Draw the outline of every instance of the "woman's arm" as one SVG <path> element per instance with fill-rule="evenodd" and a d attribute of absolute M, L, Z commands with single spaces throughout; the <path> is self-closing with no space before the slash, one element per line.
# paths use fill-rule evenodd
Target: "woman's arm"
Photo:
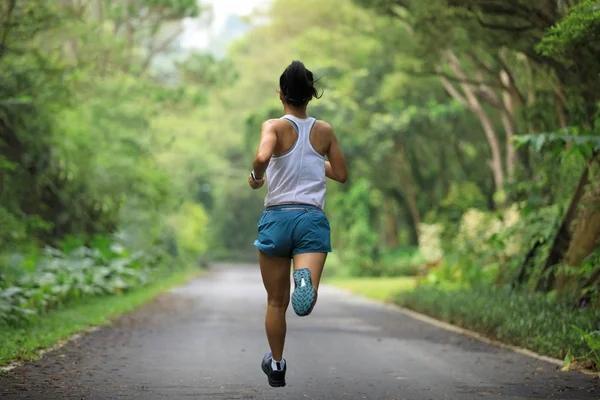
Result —
<path fill-rule="evenodd" d="M 325 161 L 325 167 L 326 177 L 331 179 L 334 180 L 338 181 L 338 180 L 333 172 L 331 164 L 329 161 Z"/>
<path fill-rule="evenodd" d="M 341 183 L 345 183 L 348 179 L 348 175 L 345 160 L 341 150 L 337 142 L 337 139 L 333 130 L 329 125 L 327 130 L 330 130 L 331 139 L 331 143 L 327 155 L 328 161 L 325 162 L 326 176 L 331 179 L 335 180 Z"/>
<path fill-rule="evenodd" d="M 264 175 L 276 145 L 277 141 L 277 137 L 275 127 L 271 119 L 263 123 L 262 128 L 260 141 L 256 155 L 253 164 L 253 168 L 254 174 L 257 179 L 262 180 L 260 184 L 253 184 L 254 180 L 250 175 L 249 180 L 250 186 L 254 189 L 260 188 L 264 183 Z"/>

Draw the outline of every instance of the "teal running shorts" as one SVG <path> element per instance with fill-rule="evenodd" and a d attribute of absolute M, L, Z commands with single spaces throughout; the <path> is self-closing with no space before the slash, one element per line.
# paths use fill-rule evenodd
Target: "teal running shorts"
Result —
<path fill-rule="evenodd" d="M 258 223 L 258 237 L 254 244 L 259 250 L 268 255 L 278 257 L 291 258 L 295 255 L 306 253 L 328 253 L 332 251 L 330 241 L 330 227 L 328 219 L 323 211 L 317 207 L 306 205 L 293 205 L 270 206 L 265 209 Z"/>

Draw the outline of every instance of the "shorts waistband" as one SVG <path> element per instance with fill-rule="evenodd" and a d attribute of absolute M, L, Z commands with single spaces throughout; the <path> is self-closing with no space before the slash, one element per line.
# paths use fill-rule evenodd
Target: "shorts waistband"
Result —
<path fill-rule="evenodd" d="M 304 209 L 308 211 L 323 211 L 320 207 L 314 205 L 302 203 L 286 203 L 282 204 L 269 205 L 265 207 L 265 211 L 271 211 L 292 210 L 296 209 L 299 210 Z"/>

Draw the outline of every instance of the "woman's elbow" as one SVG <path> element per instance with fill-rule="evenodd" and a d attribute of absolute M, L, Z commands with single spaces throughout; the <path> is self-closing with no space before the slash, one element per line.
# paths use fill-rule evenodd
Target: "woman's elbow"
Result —
<path fill-rule="evenodd" d="M 263 166 L 268 165 L 269 162 L 271 157 L 265 154 L 259 154 L 261 153 L 257 154 L 254 160 L 254 165 L 258 165 Z"/>
<path fill-rule="evenodd" d="M 348 178 L 348 175 L 346 174 L 342 174 L 344 175 L 336 176 L 338 181 L 339 182 L 343 184 L 347 182 Z"/>

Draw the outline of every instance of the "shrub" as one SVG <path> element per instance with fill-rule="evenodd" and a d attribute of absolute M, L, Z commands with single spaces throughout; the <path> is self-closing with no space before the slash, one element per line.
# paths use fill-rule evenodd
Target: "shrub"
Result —
<path fill-rule="evenodd" d="M 595 357 L 596 366 L 600 366 L 598 358 L 598 334 L 593 332 L 600 330 L 600 310 L 587 307 L 572 308 L 565 302 L 558 301 L 551 296 L 539 293 L 515 293 L 506 288 L 488 287 L 454 287 L 434 285 L 420 285 L 413 291 L 399 294 L 394 298 L 397 303 L 451 323 L 476 331 L 506 343 L 522 346 L 553 357 L 563 358 L 570 354 L 577 359 L 588 359 Z"/>
<path fill-rule="evenodd" d="M 132 252 L 118 243 L 106 238 L 96 238 L 89 247 L 73 247 L 74 241 L 66 241 L 63 246 L 66 251 L 48 247 L 40 258 L 31 256 L 23 257 L 13 256 L 13 262 L 19 265 L 13 268 L 21 271 L 20 276 L 13 275 L 10 281 L 7 275 L 0 275 L 0 325 L 19 325 L 27 322 L 39 314 L 84 298 L 103 295 L 117 295 L 150 282 L 152 270 L 147 267 L 152 262 L 148 258 L 150 253 Z M 33 263 L 33 268 L 27 267 Z"/>
<path fill-rule="evenodd" d="M 425 224 L 423 222 L 420 226 L 419 249 L 423 259 L 427 262 L 436 262 L 443 258 L 443 253 L 441 239 L 441 233 L 443 229 L 442 224 Z"/>

